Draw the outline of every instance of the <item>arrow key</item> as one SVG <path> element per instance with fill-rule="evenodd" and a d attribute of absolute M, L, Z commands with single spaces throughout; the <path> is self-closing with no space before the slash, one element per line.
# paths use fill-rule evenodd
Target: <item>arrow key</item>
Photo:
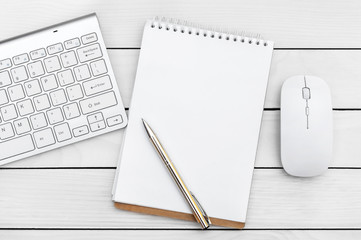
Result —
<path fill-rule="evenodd" d="M 72 130 L 75 137 L 78 137 L 89 133 L 89 130 L 87 126 L 85 125 L 75 128 Z"/>
<path fill-rule="evenodd" d="M 123 122 L 122 116 L 121 115 L 117 115 L 112 117 L 107 118 L 107 123 L 109 127 L 120 124 Z"/>

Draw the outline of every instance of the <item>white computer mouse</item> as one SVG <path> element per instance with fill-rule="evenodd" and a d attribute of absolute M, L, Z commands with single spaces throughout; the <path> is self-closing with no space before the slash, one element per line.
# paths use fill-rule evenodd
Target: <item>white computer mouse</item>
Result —
<path fill-rule="evenodd" d="M 285 171 L 291 175 L 301 177 L 311 177 L 320 175 L 326 171 L 332 160 L 333 138 L 333 119 L 331 98 L 331 94 L 328 86 L 320 77 L 299 75 L 288 78 L 283 84 L 281 94 L 281 160 Z"/>

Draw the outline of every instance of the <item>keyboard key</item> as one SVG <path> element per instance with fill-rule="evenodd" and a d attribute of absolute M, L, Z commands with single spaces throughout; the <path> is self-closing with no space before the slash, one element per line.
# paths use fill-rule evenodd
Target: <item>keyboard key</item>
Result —
<path fill-rule="evenodd" d="M 42 148 L 53 144 L 55 143 L 55 140 L 51 128 L 49 128 L 36 132 L 33 134 L 35 142 L 38 148 Z"/>
<path fill-rule="evenodd" d="M 80 113 L 77 103 L 73 103 L 63 106 L 64 114 L 67 120 L 72 119 L 80 116 Z"/>
<path fill-rule="evenodd" d="M 5 104 L 9 102 L 6 92 L 4 89 L 1 89 L 0 92 L 0 105 L 1 105 Z"/>
<path fill-rule="evenodd" d="M 12 83 L 11 80 L 10 76 L 8 71 L 2 71 L 4 72 L 0 72 L 0 87 L 2 87 L 10 85 Z"/>
<path fill-rule="evenodd" d="M 15 105 L 13 104 L 9 105 L 8 105 L 0 108 L 0 111 L 2 115 L 4 121 L 6 121 L 14 119 L 18 117 L 15 107 Z"/>
<path fill-rule="evenodd" d="M 81 81 L 87 79 L 91 77 L 91 75 L 88 67 L 87 64 L 85 64 L 74 68 L 75 78 L 76 76 L 77 81 Z"/>
<path fill-rule="evenodd" d="M 61 52 L 63 51 L 63 47 L 61 43 L 57 43 L 59 44 L 55 44 L 47 47 L 48 54 L 50 55 Z"/>
<path fill-rule="evenodd" d="M 29 61 L 29 57 L 28 54 L 25 53 L 14 57 L 13 58 L 14 65 L 17 65 L 25 63 Z"/>
<path fill-rule="evenodd" d="M 20 137 L 16 138 L 3 142 L 0 143 L 0 149 L 1 147 L 0 156 L 0 160 L 4 160 L 8 158 L 32 151 L 35 149 L 34 144 L 32 140 L 31 135 L 25 135 Z"/>
<path fill-rule="evenodd" d="M 75 81 L 73 77 L 72 72 L 69 68 L 68 70 L 67 70 L 60 72 L 57 74 L 59 82 L 61 86 L 64 86 L 74 83 Z"/>
<path fill-rule="evenodd" d="M 86 44 L 97 41 L 98 39 L 96 33 L 92 33 L 85 35 L 81 37 L 83 44 Z"/>
<path fill-rule="evenodd" d="M 120 124 L 123 122 L 122 116 L 121 115 L 117 115 L 112 117 L 107 118 L 107 123 L 109 127 Z"/>
<path fill-rule="evenodd" d="M 41 93 L 41 88 L 38 80 L 33 80 L 31 81 L 25 82 L 24 84 L 25 90 L 28 96 L 31 96 Z"/>
<path fill-rule="evenodd" d="M 102 57 L 102 53 L 99 44 L 94 44 L 78 49 L 77 51 L 79 58 L 80 62 L 84 62 L 92 60 L 97 58 Z"/>
<path fill-rule="evenodd" d="M 42 49 L 38 49 L 30 52 L 30 56 L 32 60 L 35 60 L 46 56 L 46 52 L 44 48 L 40 48 Z"/>
<path fill-rule="evenodd" d="M 39 111 L 49 108 L 50 108 L 51 105 L 50 104 L 49 99 L 47 95 L 48 94 L 44 94 L 36 97 L 34 97 L 34 102 L 36 110 Z"/>
<path fill-rule="evenodd" d="M 48 91 L 54 89 L 58 87 L 57 81 L 55 77 L 55 75 L 51 75 L 47 76 L 41 78 L 41 83 L 44 90 L 44 91 Z"/>
<path fill-rule="evenodd" d="M 21 101 L 17 103 L 17 106 L 19 113 L 21 116 L 25 116 L 34 112 L 34 109 L 32 103 L 30 99 L 26 99 L 26 100 Z"/>
<path fill-rule="evenodd" d="M 67 101 L 64 90 L 62 89 L 60 89 L 50 93 L 50 97 L 53 105 L 56 106 L 66 103 Z"/>
<path fill-rule="evenodd" d="M 41 75 L 45 74 L 45 73 L 42 62 L 40 61 L 36 61 L 38 62 L 35 62 L 28 64 L 28 67 L 29 73 L 32 78 L 37 77 Z"/>
<path fill-rule="evenodd" d="M 112 88 L 110 77 L 107 75 L 105 76 L 84 82 L 83 83 L 84 90 L 86 95 L 88 96 L 108 90 Z"/>
<path fill-rule="evenodd" d="M 90 127 L 91 131 L 96 132 L 94 131 L 98 131 L 105 128 L 106 126 L 105 127 L 105 122 L 103 121 L 98 121 L 98 122 L 90 124 Z"/>
<path fill-rule="evenodd" d="M 71 49 L 77 47 L 79 47 L 81 45 L 80 42 L 79 38 L 73 38 L 75 39 L 71 39 L 64 42 L 65 49 L 68 49 L 66 50 Z"/>
<path fill-rule="evenodd" d="M 56 108 L 48 111 L 47 112 L 48 119 L 50 124 L 54 124 L 64 121 L 64 119 L 60 108 Z"/>
<path fill-rule="evenodd" d="M 92 70 L 93 75 L 96 76 L 103 75 L 101 74 L 107 73 L 107 68 L 104 60 L 102 59 L 91 63 L 90 65 Z"/>
<path fill-rule="evenodd" d="M 59 125 L 58 125 L 54 127 L 54 129 L 55 135 L 59 143 L 60 142 L 65 141 L 70 139 L 72 138 L 68 123 L 64 123 Z"/>
<path fill-rule="evenodd" d="M 5 140 L 6 139 L 14 136 L 15 134 L 12 126 L 11 123 L 5 123 L 7 124 L 0 125 L 0 138 L 1 140 Z"/>
<path fill-rule="evenodd" d="M 17 134 L 21 134 L 31 131 L 31 128 L 29 122 L 27 118 L 24 118 L 14 121 L 15 130 Z"/>
<path fill-rule="evenodd" d="M 8 68 L 12 66 L 11 60 L 9 58 L 7 59 L 0 60 L 0 70 L 2 70 Z"/>
<path fill-rule="evenodd" d="M 86 134 L 89 133 L 89 130 L 87 126 L 85 125 L 83 125 L 83 126 L 75 128 L 72 130 L 75 137 L 78 137 Z"/>
<path fill-rule="evenodd" d="M 54 57 L 50 57 L 45 59 L 44 60 L 45 67 L 47 72 L 49 73 L 60 70 L 61 68 L 60 62 L 58 56 L 52 56 Z"/>
<path fill-rule="evenodd" d="M 23 81 L 28 79 L 28 75 L 25 67 L 23 66 L 22 66 L 15 68 L 11 69 L 11 72 L 14 82 L 18 82 Z"/>
<path fill-rule="evenodd" d="M 25 94 L 23 88 L 21 84 L 19 84 L 8 88 L 8 90 L 9 96 L 12 101 L 16 101 L 25 97 Z"/>
<path fill-rule="evenodd" d="M 104 109 L 112 106 L 117 105 L 117 101 L 115 95 L 113 91 L 104 94 L 89 98 L 85 100 L 80 101 L 80 106 L 83 113 L 84 114 L 86 114 Z"/>
<path fill-rule="evenodd" d="M 101 112 L 87 116 L 87 121 L 88 119 L 89 124 L 94 123 L 99 121 L 103 121 L 104 120 L 103 116 Z"/>
<path fill-rule="evenodd" d="M 69 100 L 72 101 L 82 98 L 83 98 L 83 95 L 82 90 L 80 84 L 78 84 L 71 86 L 66 88 L 66 89 L 68 96 Z"/>
<path fill-rule="evenodd" d="M 45 127 L 47 126 L 47 122 L 45 116 L 45 114 L 41 112 L 42 113 L 40 113 L 30 116 L 30 120 L 34 130 Z"/>
<path fill-rule="evenodd" d="M 77 64 L 78 63 L 77 61 L 77 57 L 76 59 L 75 52 L 73 51 L 69 51 L 71 52 L 67 52 L 60 55 L 62 63 L 64 67 L 65 68 L 73 66 Z"/>

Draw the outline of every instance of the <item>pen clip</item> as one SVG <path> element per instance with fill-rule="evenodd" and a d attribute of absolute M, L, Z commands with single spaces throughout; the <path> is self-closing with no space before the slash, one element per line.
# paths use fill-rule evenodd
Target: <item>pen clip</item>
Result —
<path fill-rule="evenodd" d="M 211 225 L 212 224 L 210 219 L 202 206 L 195 196 L 191 191 L 190 193 L 194 199 L 198 206 L 201 211 L 201 212 L 203 216 L 206 220 L 209 225 Z"/>

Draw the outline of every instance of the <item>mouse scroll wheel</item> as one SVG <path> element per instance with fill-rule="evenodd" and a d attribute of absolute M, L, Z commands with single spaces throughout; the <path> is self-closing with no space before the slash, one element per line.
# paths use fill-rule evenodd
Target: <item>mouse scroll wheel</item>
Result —
<path fill-rule="evenodd" d="M 307 100 L 311 98 L 310 88 L 306 87 L 305 87 L 303 88 L 302 89 L 302 97 Z"/>

